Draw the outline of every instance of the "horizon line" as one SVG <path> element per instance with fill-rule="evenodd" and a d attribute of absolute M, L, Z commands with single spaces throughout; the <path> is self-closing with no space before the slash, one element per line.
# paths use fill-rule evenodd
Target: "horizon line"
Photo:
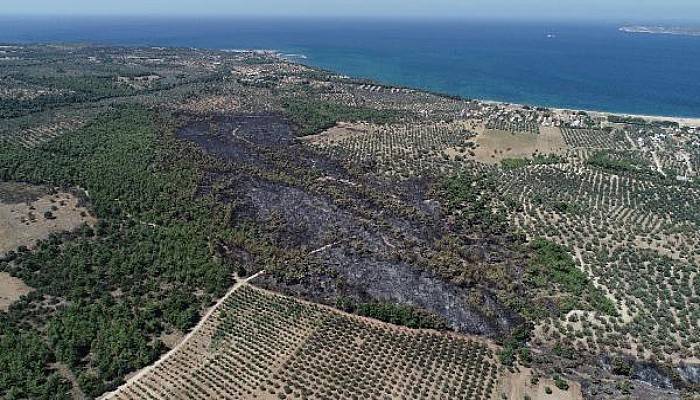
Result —
<path fill-rule="evenodd" d="M 332 20 L 344 19 L 353 20 L 361 19 L 370 20 L 401 20 L 424 21 L 448 20 L 459 21 L 508 21 L 531 22 L 560 22 L 637 23 L 667 23 L 700 24 L 700 18 L 680 18 L 662 17 L 652 19 L 648 18 L 616 17 L 612 16 L 603 18 L 591 17 L 557 16 L 543 16 L 539 17 L 525 16 L 468 15 L 416 15 L 412 14 L 396 15 L 383 14 L 373 15 L 349 14 L 344 15 L 336 14 L 317 14 L 313 15 L 293 14 L 229 14 L 197 13 L 193 14 L 175 13 L 141 13 L 137 14 L 127 13 L 119 14 L 97 13 L 60 13 L 13 13 L 0 15 L 0 19 L 17 18 L 131 18 L 162 18 L 185 19 L 280 19 L 317 20 L 321 19 Z"/>

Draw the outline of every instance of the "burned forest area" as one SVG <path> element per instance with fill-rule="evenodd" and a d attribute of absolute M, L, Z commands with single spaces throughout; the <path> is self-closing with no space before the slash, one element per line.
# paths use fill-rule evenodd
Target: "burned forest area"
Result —
<path fill-rule="evenodd" d="M 307 148 L 295 138 L 295 129 L 281 115 L 224 116 L 202 121 L 186 122 L 177 134 L 180 138 L 194 142 L 208 153 L 225 162 L 225 167 L 207 172 L 198 189 L 201 195 L 213 196 L 217 201 L 233 205 L 230 224 L 239 229 L 253 228 L 262 240 L 219 243 L 218 248 L 223 258 L 247 275 L 265 269 L 272 272 L 260 281 L 265 287 L 353 311 L 360 306 L 394 304 L 415 308 L 419 320 L 425 315 L 428 329 L 431 322 L 466 333 L 501 337 L 522 322 L 522 318 L 502 305 L 495 294 L 500 282 L 486 278 L 498 271 L 517 271 L 524 257 L 518 250 L 518 241 L 506 232 L 489 232 L 450 222 L 436 197 L 438 180 L 427 178 L 398 183 L 379 178 L 363 170 L 362 166 L 351 168 Z M 449 254 L 449 246 L 460 249 L 458 254 Z M 456 261 L 466 269 L 448 265 Z"/>

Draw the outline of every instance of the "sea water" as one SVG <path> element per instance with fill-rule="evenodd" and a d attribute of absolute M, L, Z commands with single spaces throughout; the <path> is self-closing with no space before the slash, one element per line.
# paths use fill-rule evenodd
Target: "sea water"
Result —
<path fill-rule="evenodd" d="M 218 49 L 272 49 L 293 55 L 295 60 L 344 74 L 472 98 L 554 107 L 652 115 L 700 117 L 700 37 L 623 33 L 614 23 L 530 22 L 472 20 L 323 19 L 279 18 L 275 19 L 130 17 L 0 17 L 0 42 L 63 42 L 142 46 L 170 46 Z"/>

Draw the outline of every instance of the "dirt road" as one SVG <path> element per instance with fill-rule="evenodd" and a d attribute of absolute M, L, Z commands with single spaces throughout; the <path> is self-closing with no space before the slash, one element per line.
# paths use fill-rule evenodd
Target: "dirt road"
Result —
<path fill-rule="evenodd" d="M 239 280 L 231 288 L 222 298 L 207 311 L 196 326 L 175 346 L 154 363 L 142 369 L 114 391 L 105 394 L 98 398 L 100 400 L 104 400 L 112 398 L 132 382 L 136 381 L 154 369 L 169 358 L 178 351 L 190 340 L 192 336 L 198 332 L 211 316 L 215 312 L 219 309 L 234 292 L 238 289 L 259 276 L 266 272 L 263 270 L 247 278 Z"/>

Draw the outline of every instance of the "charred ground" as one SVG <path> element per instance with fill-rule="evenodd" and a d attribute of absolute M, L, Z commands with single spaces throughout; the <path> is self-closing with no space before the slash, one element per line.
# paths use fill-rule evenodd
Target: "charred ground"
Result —
<path fill-rule="evenodd" d="M 217 171 L 208 171 L 200 185 L 200 193 L 234 205 L 234 216 L 230 222 L 232 228 L 245 230 L 254 227 L 266 238 L 264 242 L 219 243 L 222 255 L 247 273 L 274 266 L 265 286 L 328 304 L 352 308 L 363 303 L 390 303 L 406 305 L 435 314 L 446 320 L 451 328 L 467 333 L 502 337 L 523 321 L 515 312 L 504 307 L 498 299 L 496 282 L 489 282 L 487 277 L 492 270 L 516 271 L 525 258 L 517 252 L 518 242 L 504 233 L 484 233 L 469 239 L 461 249 L 470 259 L 438 260 L 442 242 L 472 235 L 476 232 L 460 231 L 447 223 L 439 200 L 427 197 L 437 183 L 433 180 L 399 184 L 354 171 L 304 145 L 295 135 L 296 129 L 282 115 L 234 115 L 195 121 L 183 116 L 183 125 L 178 131 L 178 137 L 193 141 L 223 162 Z M 459 280 L 466 275 L 473 277 L 471 281 Z"/>

